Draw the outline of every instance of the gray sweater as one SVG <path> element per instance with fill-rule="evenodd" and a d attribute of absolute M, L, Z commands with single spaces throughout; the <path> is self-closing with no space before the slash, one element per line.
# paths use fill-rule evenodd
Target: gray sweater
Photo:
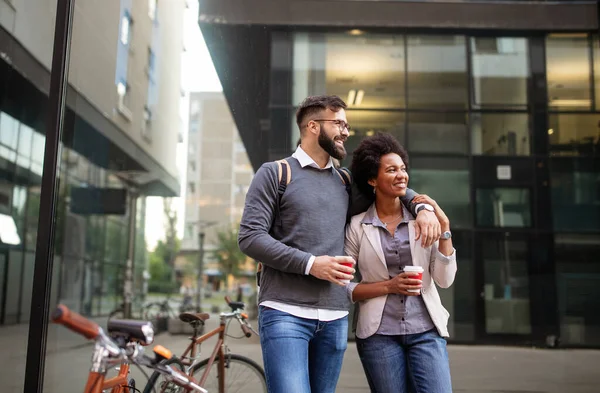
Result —
<path fill-rule="evenodd" d="M 238 240 L 241 251 L 252 258 L 263 263 L 259 301 L 275 301 L 293 305 L 336 310 L 347 310 L 350 306 L 344 287 L 304 274 L 311 255 L 317 256 L 324 255 L 334 256 L 343 255 L 346 217 L 349 205 L 349 199 L 344 185 L 334 168 L 318 169 L 308 166 L 303 169 L 296 159 L 291 157 L 286 159 L 290 165 L 292 176 L 280 204 L 281 224 L 274 222 L 278 195 L 277 191 L 279 183 L 276 163 L 271 162 L 263 164 L 256 173 L 247 194 L 243 216 L 240 225 Z"/>
<path fill-rule="evenodd" d="M 278 184 L 277 167 L 275 163 L 266 163 L 257 171 L 246 197 L 246 201 L 238 238 L 241 250 L 247 255 L 263 263 L 259 301 L 276 301 L 294 305 L 337 310 L 348 310 L 349 304 L 344 288 L 329 282 L 304 274 L 311 255 L 317 256 L 324 255 L 336 256 L 343 255 L 344 241 L 344 228 L 349 200 L 344 184 L 333 168 L 319 170 L 312 167 L 302 168 L 296 158 L 287 158 L 293 176 L 282 198 L 280 208 L 281 226 L 278 222 L 272 226 L 278 196 L 277 192 Z"/>

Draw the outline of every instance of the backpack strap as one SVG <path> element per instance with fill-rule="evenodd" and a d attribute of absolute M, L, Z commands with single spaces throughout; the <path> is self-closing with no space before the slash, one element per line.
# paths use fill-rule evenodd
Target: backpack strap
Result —
<path fill-rule="evenodd" d="M 283 195 L 286 190 L 287 186 L 291 180 L 291 167 L 286 159 L 284 159 L 275 161 L 277 166 L 278 182 L 278 197 L 276 202 L 274 218 L 274 225 L 282 225 L 281 215 L 279 211 Z M 256 275 L 257 286 L 260 286 L 260 280 L 263 267 L 262 262 L 257 262 Z"/>
<path fill-rule="evenodd" d="M 278 197 L 275 209 L 275 223 L 278 225 L 282 225 L 282 222 L 280 214 L 280 207 L 283 195 L 287 187 L 291 180 L 291 167 L 286 159 L 285 159 L 275 161 L 277 165 L 278 171 L 278 178 L 279 182 L 278 187 Z"/>
<path fill-rule="evenodd" d="M 349 170 L 346 167 L 336 168 L 336 172 L 341 179 L 345 186 L 348 196 L 349 200 L 349 204 L 353 203 L 352 202 L 352 176 Z M 349 206 L 347 214 L 346 223 L 349 223 L 351 219 L 351 213 L 350 205 Z"/>

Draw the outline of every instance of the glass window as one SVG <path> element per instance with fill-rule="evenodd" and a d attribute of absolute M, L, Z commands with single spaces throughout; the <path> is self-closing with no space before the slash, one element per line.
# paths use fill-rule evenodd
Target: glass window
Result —
<path fill-rule="evenodd" d="M 293 104 L 297 105 L 307 96 L 319 94 L 339 95 L 350 107 L 367 108 L 397 108 L 405 106 L 405 71 L 404 38 L 400 35 L 360 33 L 356 35 L 350 33 L 298 33 L 294 34 L 293 51 Z"/>
<path fill-rule="evenodd" d="M 527 82 L 529 75 L 527 39 L 523 38 L 498 37 L 494 38 L 480 37 L 471 38 L 473 85 L 473 94 L 472 99 L 474 108 L 494 107 L 525 107 L 527 103 Z"/>
<path fill-rule="evenodd" d="M 450 340 L 465 341 L 473 341 L 475 338 L 476 314 L 475 266 L 472 250 L 472 231 L 452 230 L 452 240 L 454 247 L 459 254 L 460 274 L 455 275 L 455 280 L 453 284 L 450 288 L 438 290 L 443 305 L 449 311 L 450 315 L 448 326 L 450 336 Z"/>
<path fill-rule="evenodd" d="M 591 108 L 590 61 L 590 52 L 589 48 L 590 42 L 586 34 L 567 34 L 563 35 L 550 35 L 546 40 L 546 50 L 548 97 L 548 102 L 551 107 L 564 110 L 575 109 L 587 109 Z"/>
<path fill-rule="evenodd" d="M 600 315 L 597 311 L 600 306 L 600 264 L 598 258 L 600 254 L 600 235 L 569 235 L 561 234 L 555 236 L 555 248 L 561 339 L 566 345 L 573 345 L 596 346 L 600 345 Z"/>
<path fill-rule="evenodd" d="M 468 154 L 468 136 L 465 113 L 410 113 L 408 119 L 408 148 L 410 152 L 428 152 L 451 153 Z"/>
<path fill-rule="evenodd" d="M 31 286 L 27 288 L 23 288 L 21 284 L 23 261 L 23 253 L 19 251 L 11 251 L 9 253 L 8 270 L 7 274 L 9 279 L 6 282 L 6 293 L 10 295 L 5 298 L 4 321 L 5 324 L 13 324 L 18 323 L 21 311 L 19 307 L 19 300 L 21 291 L 31 291 Z M 23 337 L 22 345 L 26 343 L 26 337 Z"/>
<path fill-rule="evenodd" d="M 45 136 L 37 132 L 33 132 L 32 137 L 32 149 L 31 156 L 34 161 L 38 163 L 43 164 L 44 159 L 45 141 Z"/>
<path fill-rule="evenodd" d="M 460 228 L 471 227 L 471 211 L 468 160 L 464 158 L 443 158 L 409 157 L 409 187 L 420 193 L 426 194 L 433 198 L 442 208 L 450 220 L 452 228 Z"/>
<path fill-rule="evenodd" d="M 32 128 L 25 125 L 21 123 L 20 125 L 19 140 L 18 149 L 18 153 L 24 157 L 28 158 L 31 157 L 32 140 L 34 132 Z"/>
<path fill-rule="evenodd" d="M 485 321 L 486 333 L 491 334 L 531 334 L 528 262 L 529 249 L 527 241 L 512 239 L 506 236 L 502 239 L 484 238 L 481 245 L 482 249 L 484 272 L 484 284 L 483 293 L 485 308 Z"/>
<path fill-rule="evenodd" d="M 443 35 L 445 36 L 411 36 L 407 37 L 408 56 L 408 102 L 410 107 L 417 108 L 457 108 L 464 109 L 467 105 L 468 90 L 467 83 L 467 56 L 464 36 Z"/>
<path fill-rule="evenodd" d="M 470 120 L 471 130 L 471 139 L 472 153 L 479 155 L 506 155 L 510 156 L 519 155 L 530 155 L 530 127 L 528 115 L 523 113 L 504 114 L 488 113 L 473 113 Z"/>
<path fill-rule="evenodd" d="M 0 142 L 11 149 L 16 150 L 17 148 L 18 138 L 19 122 L 14 118 L 8 114 L 4 112 L 0 112 Z"/>
<path fill-rule="evenodd" d="M 595 102 L 595 110 L 600 110 L 600 40 L 598 35 L 594 35 L 592 44 L 593 52 L 593 66 L 594 76 L 595 82 L 594 80 Z"/>
<path fill-rule="evenodd" d="M 373 135 L 376 133 L 386 132 L 391 134 L 397 138 L 401 144 L 405 145 L 405 114 L 401 112 L 362 110 L 346 110 L 347 118 L 351 128 L 349 137 L 345 144 L 346 149 L 348 154 L 342 162 L 345 166 L 350 165 L 352 153 L 364 137 Z"/>
<path fill-rule="evenodd" d="M 600 115 L 594 114 L 551 114 L 549 117 L 549 127 L 548 134 L 551 154 L 555 156 L 579 156 L 600 155 Z"/>
<path fill-rule="evenodd" d="M 531 227 L 531 221 L 530 192 L 528 189 L 514 188 L 491 188 L 489 189 L 478 189 L 476 193 L 477 203 L 477 225 L 481 227 Z"/>
<path fill-rule="evenodd" d="M 551 177 L 551 186 L 554 227 L 556 231 L 583 232 L 600 230 L 600 169 L 593 159 L 552 158 L 550 163 Z"/>

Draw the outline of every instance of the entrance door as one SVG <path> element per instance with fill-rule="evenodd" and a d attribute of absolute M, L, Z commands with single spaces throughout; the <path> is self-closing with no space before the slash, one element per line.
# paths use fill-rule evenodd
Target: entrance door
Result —
<path fill-rule="evenodd" d="M 476 240 L 478 290 L 480 291 L 479 306 L 479 338 L 483 341 L 496 341 L 525 342 L 530 341 L 532 331 L 530 297 L 530 263 L 531 255 L 528 234 L 508 231 L 504 232 L 495 232 L 480 232 Z"/>

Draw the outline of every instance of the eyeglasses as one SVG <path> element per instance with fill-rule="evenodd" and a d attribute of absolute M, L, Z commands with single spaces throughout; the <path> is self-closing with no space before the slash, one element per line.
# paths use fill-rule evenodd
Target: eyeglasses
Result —
<path fill-rule="evenodd" d="M 339 131 L 344 131 L 344 129 L 347 129 L 349 132 L 351 128 L 349 124 L 346 122 L 342 120 L 322 119 L 315 119 L 312 121 L 323 122 L 333 122 L 338 127 Z"/>

